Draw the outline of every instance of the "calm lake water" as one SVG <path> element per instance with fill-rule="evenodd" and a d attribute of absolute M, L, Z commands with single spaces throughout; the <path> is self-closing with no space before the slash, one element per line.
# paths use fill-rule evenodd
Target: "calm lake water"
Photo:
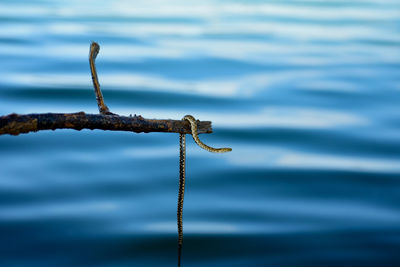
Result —
<path fill-rule="evenodd" d="M 183 266 L 400 266 L 400 2 L 396 0 L 270 1 L 185 1 L 181 0 L 163 1 L 2 1 L 0 5 L 0 114 L 55 112 L 98 112 L 89 72 L 88 55 L 91 40 L 101 45 L 97 66 L 105 100 L 111 111 L 122 115 L 139 114 L 147 118 L 180 119 L 187 114 L 213 122 L 213 133 L 201 136 L 205 143 L 217 147 L 231 146 L 234 151 L 224 154 L 213 154 L 201 149 L 188 136 L 187 181 L 184 210 Z M 178 184 L 178 134 L 59 130 L 0 137 L 0 266 L 177 266 L 176 208 Z"/>

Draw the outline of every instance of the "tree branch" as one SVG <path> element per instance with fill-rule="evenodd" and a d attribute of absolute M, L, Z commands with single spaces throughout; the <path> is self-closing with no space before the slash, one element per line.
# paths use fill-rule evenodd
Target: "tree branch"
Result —
<path fill-rule="evenodd" d="M 190 122 L 181 120 L 168 120 L 146 119 L 141 116 L 134 115 L 129 117 L 116 115 L 88 114 L 81 112 L 76 113 L 51 113 L 35 114 L 19 115 L 14 113 L 9 115 L 0 117 L 0 135 L 6 134 L 15 135 L 43 130 L 68 129 L 73 129 L 77 130 L 88 129 L 92 130 L 96 129 L 118 131 L 130 131 L 138 133 L 143 132 L 167 132 L 191 134 Z M 198 125 L 198 133 L 212 133 L 211 121 L 197 121 Z"/>
<path fill-rule="evenodd" d="M 68 129 L 82 130 L 83 129 L 95 129 L 119 131 L 130 131 L 138 133 L 143 132 L 169 132 L 187 134 L 192 134 L 189 122 L 185 120 L 168 120 L 146 119 L 141 116 L 134 115 L 129 117 L 123 116 L 110 112 L 104 101 L 99 83 L 95 64 L 95 60 L 99 52 L 100 47 L 96 42 L 92 42 L 90 47 L 89 56 L 89 62 L 94 89 L 100 114 L 87 114 L 83 112 L 61 114 L 63 113 L 55 113 L 33 114 L 19 115 L 14 113 L 9 115 L 0 117 L 0 135 L 6 134 L 15 135 L 43 130 Z M 212 129 L 210 121 L 197 121 L 198 133 L 211 133 Z"/>

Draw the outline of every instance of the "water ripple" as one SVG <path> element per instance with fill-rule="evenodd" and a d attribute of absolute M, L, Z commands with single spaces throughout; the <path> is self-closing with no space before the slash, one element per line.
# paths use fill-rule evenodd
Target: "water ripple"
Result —
<path fill-rule="evenodd" d="M 399 108 L 400 68 L 399 0 L 354 0 L 232 1 L 224 0 L 188 1 L 77 1 L 5 1 L 0 2 L 0 113 L 78 112 L 98 113 L 88 66 L 88 49 L 91 41 L 98 41 L 102 47 L 96 63 L 105 100 L 112 112 L 123 115 L 140 114 L 148 118 L 180 119 L 187 114 L 213 122 L 213 133 L 200 136 L 208 145 L 233 147 L 232 153 L 216 155 L 201 149 L 187 136 L 187 177 L 184 218 L 184 266 L 322 266 L 326 265 L 379 266 L 399 266 L 400 232 L 399 223 L 400 131 Z M 4 241 L 0 248 L 1 266 L 163 266 L 176 264 L 176 198 L 178 182 L 178 134 L 133 134 L 129 132 L 56 130 L 0 138 L 0 235 Z"/>

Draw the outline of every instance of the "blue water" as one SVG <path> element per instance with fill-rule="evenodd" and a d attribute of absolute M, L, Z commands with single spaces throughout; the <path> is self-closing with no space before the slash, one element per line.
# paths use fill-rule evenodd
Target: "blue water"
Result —
<path fill-rule="evenodd" d="M 98 113 L 89 71 L 88 54 L 90 42 L 97 41 L 101 46 L 97 66 L 105 100 L 111 111 L 122 115 L 139 114 L 146 118 L 179 119 L 188 114 L 213 123 L 213 133 L 201 136 L 205 143 L 217 147 L 232 147 L 234 151 L 224 154 L 213 154 L 201 149 L 188 137 L 187 182 L 184 210 L 183 266 L 400 266 L 400 2 L 396 0 L 268 1 L 185 1 L 181 0 L 163 1 L 11 1 L 1 0 L 0 5 L 0 116 L 12 113 L 71 112 Z M 176 208 L 178 184 L 178 135 L 161 133 L 140 134 L 123 132 L 56 130 L 13 136 L 0 136 L 0 266 L 176 266 L 177 258 Z"/>

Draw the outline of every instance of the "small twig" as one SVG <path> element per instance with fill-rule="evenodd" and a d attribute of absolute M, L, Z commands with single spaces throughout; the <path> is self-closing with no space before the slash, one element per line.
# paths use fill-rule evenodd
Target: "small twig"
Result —
<path fill-rule="evenodd" d="M 104 100 L 100 87 L 100 83 L 99 83 L 95 64 L 95 60 L 99 52 L 100 48 L 100 47 L 96 42 L 92 42 L 90 48 L 89 59 L 91 74 L 97 102 L 100 114 L 107 115 L 114 115 L 109 110 L 105 103 L 104 104 Z"/>

